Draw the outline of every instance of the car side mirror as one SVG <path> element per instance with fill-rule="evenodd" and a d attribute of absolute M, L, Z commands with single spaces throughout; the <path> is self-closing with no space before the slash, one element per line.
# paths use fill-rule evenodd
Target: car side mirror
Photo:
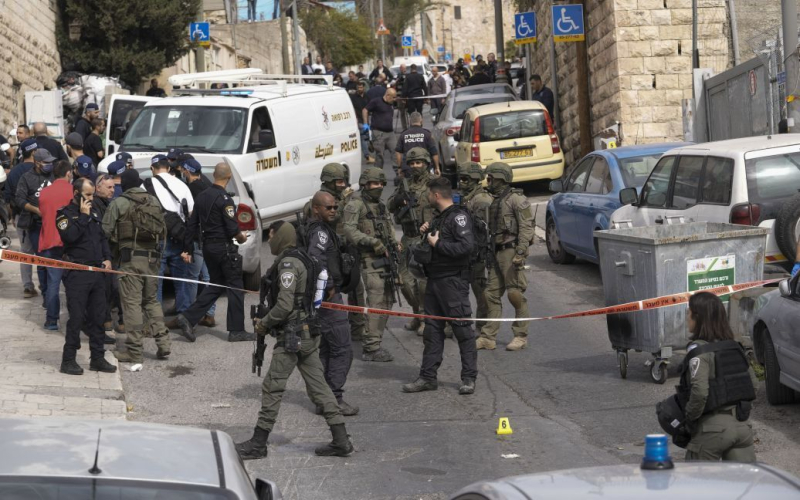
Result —
<path fill-rule="evenodd" d="M 455 142 L 460 142 L 461 140 L 461 136 L 460 132 L 456 132 L 453 136 Z"/>
<path fill-rule="evenodd" d="M 113 137 L 113 142 L 118 143 L 120 143 L 124 137 L 126 131 L 125 127 L 116 127 L 112 135 Z"/>
<path fill-rule="evenodd" d="M 254 194 L 251 183 L 245 181 L 244 183 L 245 189 L 251 199 L 251 200 L 255 200 Z"/>
<path fill-rule="evenodd" d="M 282 496 L 278 487 L 273 481 L 265 480 L 257 477 L 255 484 L 255 490 L 258 500 L 277 500 L 283 497 Z"/>
<path fill-rule="evenodd" d="M 554 193 L 558 193 L 563 191 L 563 184 L 561 180 L 554 180 L 550 182 L 549 186 L 549 190 Z"/>
<path fill-rule="evenodd" d="M 636 188 L 624 188 L 619 193 L 619 199 L 622 205 L 636 205 L 638 202 L 638 196 Z"/>
<path fill-rule="evenodd" d="M 790 297 L 792 294 L 791 287 L 789 281 L 791 281 L 787 279 L 780 282 L 778 287 L 779 289 L 780 295 L 783 297 Z"/>

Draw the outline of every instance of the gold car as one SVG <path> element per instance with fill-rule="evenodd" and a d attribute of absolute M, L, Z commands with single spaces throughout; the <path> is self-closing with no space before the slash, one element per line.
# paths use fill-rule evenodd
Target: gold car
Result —
<path fill-rule="evenodd" d="M 515 183 L 529 181 L 561 178 L 564 168 L 564 157 L 549 114 L 541 103 L 534 101 L 513 101 L 504 103 L 482 105 L 469 109 L 465 115 L 461 130 L 457 136 L 456 161 L 459 165 L 469 161 L 480 163 L 485 169 L 489 164 L 496 162 L 504 162 L 513 169 Z"/>

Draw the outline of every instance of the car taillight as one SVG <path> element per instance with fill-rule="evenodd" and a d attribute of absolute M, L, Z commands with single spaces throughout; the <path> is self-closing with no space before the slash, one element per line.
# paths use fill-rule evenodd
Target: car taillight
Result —
<path fill-rule="evenodd" d="M 742 205 L 737 205 L 732 208 L 730 216 L 730 221 L 732 224 L 756 226 L 760 220 L 760 206 L 755 204 L 740 204 Z"/>
<path fill-rule="evenodd" d="M 480 125 L 481 119 L 479 118 L 475 120 L 474 124 L 472 141 L 471 152 L 471 161 L 480 163 Z"/>
<path fill-rule="evenodd" d="M 237 214 L 236 216 L 239 227 L 241 231 L 254 231 L 256 228 L 256 223 L 254 214 L 251 208 L 244 204 L 239 204 L 237 210 Z"/>
<path fill-rule="evenodd" d="M 461 127 L 450 127 L 445 130 L 445 132 L 446 136 L 451 137 L 453 136 L 460 131 Z"/>
<path fill-rule="evenodd" d="M 560 146 L 558 137 L 555 133 L 551 118 L 548 111 L 544 111 L 546 121 L 547 131 L 551 141 L 551 146 L 553 154 L 560 152 Z"/>

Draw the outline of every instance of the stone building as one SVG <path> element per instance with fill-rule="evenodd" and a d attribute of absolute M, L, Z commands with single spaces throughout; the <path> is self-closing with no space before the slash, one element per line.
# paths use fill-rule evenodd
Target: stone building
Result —
<path fill-rule="evenodd" d="M 0 10 L 0 48 L 4 67 L 0 75 L 0 132 L 5 136 L 15 123 L 25 123 L 24 95 L 26 91 L 37 90 L 50 90 L 55 88 L 55 79 L 61 72 L 61 65 L 56 40 L 57 1 L 52 0 L 6 0 Z"/>
<path fill-rule="evenodd" d="M 691 58 L 692 36 L 692 0 L 586 0 L 586 44 L 588 55 L 588 79 L 591 132 L 596 147 L 601 146 L 597 140 L 608 128 L 620 125 L 620 145 L 683 140 L 682 101 L 692 97 L 692 69 Z M 569 166 L 580 156 L 576 47 L 576 43 L 555 43 L 557 87 L 561 140 Z M 731 67 L 733 63 L 729 19 L 726 0 L 700 0 L 698 16 L 698 45 L 701 68 L 710 68 L 716 73 Z M 551 0 L 538 2 L 536 7 L 539 29 L 538 42 L 533 50 L 532 63 L 533 72 L 541 75 L 548 86 L 553 87 L 553 69 L 550 64 L 551 38 Z"/>
<path fill-rule="evenodd" d="M 429 48 L 432 56 L 436 58 L 436 49 L 442 45 L 453 57 L 453 62 L 469 53 L 474 57 L 478 55 L 483 55 L 485 59 L 488 53 L 497 53 L 495 31 L 494 0 L 452 0 L 445 5 L 435 7 L 427 12 L 433 27 L 433 37 L 436 47 Z M 507 41 L 513 39 L 514 35 L 513 21 L 516 8 L 510 0 L 502 0 L 503 8 L 503 39 Z"/>

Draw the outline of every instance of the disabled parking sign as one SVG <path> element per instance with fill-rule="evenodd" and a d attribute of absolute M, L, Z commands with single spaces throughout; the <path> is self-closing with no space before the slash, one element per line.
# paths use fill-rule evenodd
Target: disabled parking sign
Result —
<path fill-rule="evenodd" d="M 537 42 L 537 35 L 536 16 L 535 12 L 527 12 L 525 13 L 519 13 L 515 14 L 515 19 L 514 23 L 515 27 L 515 44 L 519 45 Z"/>
<path fill-rule="evenodd" d="M 583 12 L 583 6 L 580 4 L 552 5 L 552 18 L 554 41 L 559 42 L 573 42 L 585 40 L 585 26 Z"/>

